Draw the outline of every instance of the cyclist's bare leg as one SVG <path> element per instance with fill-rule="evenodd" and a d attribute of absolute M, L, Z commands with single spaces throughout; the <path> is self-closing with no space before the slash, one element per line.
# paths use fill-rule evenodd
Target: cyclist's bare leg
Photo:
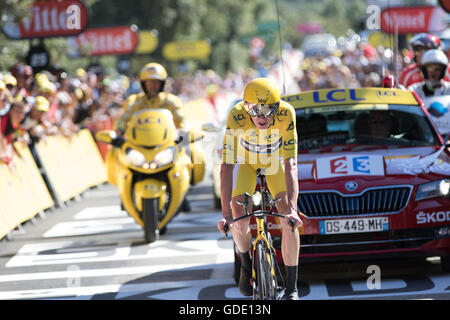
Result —
<path fill-rule="evenodd" d="M 250 230 L 249 225 L 250 219 L 242 219 L 232 224 L 232 228 L 233 238 L 235 243 L 237 247 L 240 252 L 246 252 L 250 251 L 252 239 Z M 232 209 L 233 219 L 235 219 L 241 216 L 245 215 L 244 207 L 236 202 L 237 201 L 243 202 L 245 198 L 244 199 L 244 195 L 240 195 L 232 198 L 231 205 Z M 249 212 L 251 209 L 250 205 Z"/>
<path fill-rule="evenodd" d="M 243 219 L 233 223 L 232 228 L 233 238 L 239 252 L 241 264 L 240 276 L 238 286 L 240 292 L 245 296 L 251 296 L 253 293 L 253 289 L 250 283 L 252 262 L 250 252 L 252 240 L 249 224 L 249 219 Z M 243 202 L 245 198 L 244 195 L 233 197 L 231 202 L 232 214 L 234 219 L 244 215 L 245 211 L 242 205 L 238 204 L 236 201 Z"/>
<path fill-rule="evenodd" d="M 282 249 L 283 261 L 286 266 L 294 266 L 298 264 L 299 253 L 300 243 L 298 229 L 294 227 L 294 232 L 292 232 L 292 227 L 288 223 L 287 219 L 280 219 L 280 222 L 282 230 Z M 279 213 L 284 214 L 289 211 L 287 196 L 287 192 L 281 192 L 275 196 L 277 198 L 281 198 L 281 201 L 277 202 L 276 206 Z"/>
<path fill-rule="evenodd" d="M 280 223 L 282 228 L 282 251 L 283 259 L 286 269 L 286 290 L 282 299 L 291 300 L 298 300 L 297 280 L 298 272 L 298 263 L 300 243 L 298 230 L 295 226 L 293 231 L 292 226 L 288 223 L 288 219 L 280 219 Z M 277 208 L 279 213 L 284 214 L 290 212 L 287 199 L 287 192 L 281 192 L 275 197 L 283 199 L 277 203 Z M 299 219 L 297 215 L 295 218 Z"/>

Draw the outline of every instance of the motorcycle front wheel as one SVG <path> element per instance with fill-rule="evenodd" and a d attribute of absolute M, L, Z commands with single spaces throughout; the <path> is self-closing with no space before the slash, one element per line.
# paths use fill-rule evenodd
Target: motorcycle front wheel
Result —
<path fill-rule="evenodd" d="M 159 236 L 159 230 L 157 229 L 158 225 L 158 199 L 143 199 L 143 208 L 142 215 L 144 226 L 144 234 L 146 243 L 150 243 L 158 240 Z"/>

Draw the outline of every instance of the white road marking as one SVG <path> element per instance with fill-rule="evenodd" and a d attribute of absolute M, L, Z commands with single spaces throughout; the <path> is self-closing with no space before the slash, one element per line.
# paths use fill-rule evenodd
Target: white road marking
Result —
<path fill-rule="evenodd" d="M 118 276 L 134 274 L 145 274 L 150 275 L 157 272 L 182 269 L 186 269 L 188 270 L 194 267 L 204 266 L 204 262 L 198 262 L 194 263 L 187 263 L 171 265 L 152 265 L 136 267 L 105 268 L 91 269 L 84 270 L 80 268 L 76 270 L 69 269 L 64 271 L 46 272 L 26 273 L 14 274 L 0 275 L 0 282 L 12 282 L 37 280 L 52 279 L 86 278 L 91 277 L 101 277 Z"/>

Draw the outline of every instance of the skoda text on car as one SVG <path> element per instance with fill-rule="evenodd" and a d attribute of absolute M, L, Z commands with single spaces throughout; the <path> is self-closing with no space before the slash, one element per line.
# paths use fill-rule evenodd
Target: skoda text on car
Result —
<path fill-rule="evenodd" d="M 420 100 L 409 91 L 387 88 L 316 90 L 288 96 L 282 98 L 294 106 L 296 113 L 299 152 L 298 159 L 299 192 L 298 207 L 304 225 L 301 234 L 300 259 L 312 261 L 327 258 L 350 259 L 406 254 L 429 256 L 440 256 L 444 270 L 450 270 L 450 199 L 449 194 L 450 154 Z M 276 221 L 268 220 L 268 226 L 279 247 L 281 231 Z"/>

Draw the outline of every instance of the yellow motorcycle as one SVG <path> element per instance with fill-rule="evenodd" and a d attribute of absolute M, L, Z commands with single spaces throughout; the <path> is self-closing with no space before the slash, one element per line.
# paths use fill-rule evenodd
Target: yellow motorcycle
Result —
<path fill-rule="evenodd" d="M 101 131 L 96 134 L 97 140 L 113 145 L 106 157 L 106 163 L 108 175 L 108 182 L 117 186 L 121 199 L 123 207 L 136 222 L 143 227 L 146 243 L 154 242 L 159 238 L 159 234 L 165 232 L 168 222 L 177 214 L 190 186 L 198 183 L 203 179 L 205 168 L 203 153 L 199 140 L 203 137 L 203 131 L 192 132 L 182 135 L 175 127 L 171 112 L 165 109 L 146 109 L 134 114 L 128 123 L 127 128 L 122 137 L 112 130 Z"/>

